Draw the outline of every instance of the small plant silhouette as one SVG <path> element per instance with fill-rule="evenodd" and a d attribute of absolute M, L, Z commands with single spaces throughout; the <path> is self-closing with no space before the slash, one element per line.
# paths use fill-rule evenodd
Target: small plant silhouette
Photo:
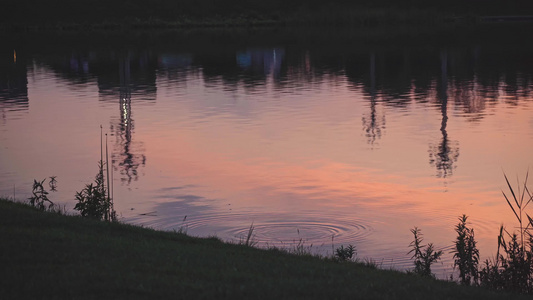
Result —
<path fill-rule="evenodd" d="M 242 237 L 240 239 L 239 244 L 251 247 L 255 247 L 257 245 L 257 241 L 255 241 L 255 232 L 254 234 L 255 228 L 253 222 L 252 223 L 249 228 L 247 233 L 246 238 Z"/>
<path fill-rule="evenodd" d="M 50 190 L 55 192 L 56 190 L 57 192 L 57 179 L 56 181 L 57 176 L 50 176 L 49 179 L 50 179 L 49 184 Z"/>
<path fill-rule="evenodd" d="M 81 192 L 76 192 L 76 200 L 79 202 L 75 205 L 74 209 L 79 211 L 83 217 L 87 217 L 99 220 L 114 221 L 116 220 L 116 214 L 112 207 L 111 199 L 106 194 L 107 192 L 104 183 L 104 172 L 103 162 L 99 161 L 99 171 L 96 175 L 94 185 L 93 183 L 87 184 Z"/>
<path fill-rule="evenodd" d="M 174 232 L 178 234 L 187 234 L 187 230 L 188 228 L 186 224 L 185 224 L 187 217 L 187 215 L 185 215 L 182 221 L 182 224 L 179 229 L 173 229 Z"/>
<path fill-rule="evenodd" d="M 51 210 L 54 206 L 54 204 L 48 197 L 49 192 L 44 188 L 44 184 L 46 180 L 46 178 L 41 181 L 34 180 L 32 191 L 32 195 L 29 199 L 32 206 L 44 211 L 45 210 Z M 52 191 L 56 191 L 56 176 L 52 176 L 49 183 Z M 55 183 L 52 186 L 52 180 Z M 49 205 L 46 208 L 46 202 Z"/>
<path fill-rule="evenodd" d="M 342 262 L 347 261 L 351 261 L 356 253 L 356 247 L 350 244 L 345 249 L 343 245 L 342 245 L 335 250 L 335 259 Z"/>
<path fill-rule="evenodd" d="M 79 202 L 75 205 L 74 209 L 79 211 L 83 217 L 87 217 L 99 220 L 113 221 L 117 220 L 116 212 L 113 208 L 113 203 L 110 191 L 112 187 L 110 183 L 109 168 L 107 142 L 107 133 L 105 138 L 106 144 L 106 160 L 104 166 L 103 145 L 103 137 L 102 126 L 100 126 L 101 131 L 100 134 L 101 148 L 100 150 L 101 158 L 98 164 L 99 170 L 95 178 L 95 182 L 86 185 L 84 189 L 80 192 L 76 192 L 75 198 Z M 105 184 L 104 169 L 107 171 L 107 189 Z"/>
<path fill-rule="evenodd" d="M 455 228 L 457 236 L 455 243 L 455 247 L 452 251 L 454 260 L 454 269 L 456 266 L 459 270 L 460 282 L 466 285 L 477 284 L 479 278 L 478 273 L 479 255 L 479 251 L 476 246 L 476 242 L 474 238 L 474 230 L 467 227 L 467 215 L 463 215 L 459 218 L 459 222 Z"/>
<path fill-rule="evenodd" d="M 244 244 L 252 247 L 256 245 L 256 241 L 255 243 L 254 238 L 255 235 L 253 234 L 255 227 L 253 225 L 253 221 L 252 224 L 251 224 L 247 234 L 246 240 Z"/>
<path fill-rule="evenodd" d="M 435 262 L 439 260 L 442 255 L 442 251 L 435 251 L 432 242 L 426 245 L 422 245 L 423 239 L 422 235 L 421 230 L 416 227 L 410 231 L 414 234 L 414 239 L 408 246 L 412 248 L 407 254 L 413 253 L 412 259 L 414 259 L 415 266 L 414 273 L 415 273 L 424 277 L 435 277 L 431 272 L 431 265 Z"/>

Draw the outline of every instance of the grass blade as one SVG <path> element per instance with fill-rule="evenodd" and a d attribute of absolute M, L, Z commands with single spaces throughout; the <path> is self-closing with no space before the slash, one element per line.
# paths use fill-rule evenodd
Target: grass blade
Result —
<path fill-rule="evenodd" d="M 514 208 L 503 191 L 502 192 L 502 193 L 510 207 L 518 220 L 521 221 L 520 218 L 516 212 Z"/>
<path fill-rule="evenodd" d="M 521 192 L 519 188 L 520 203 L 523 208 L 524 199 L 527 188 L 527 183 L 528 179 L 529 169 L 526 173 L 526 176 L 524 182 L 523 190 Z M 518 180 L 518 185 L 520 188 L 519 182 Z"/>
<path fill-rule="evenodd" d="M 526 213 L 527 218 L 528 216 L 529 222 L 530 223 L 526 226 L 526 230 L 528 227 L 533 227 L 533 218 L 532 218 Z"/>
<path fill-rule="evenodd" d="M 516 196 L 512 187 L 509 182 L 507 177 L 505 173 L 504 172 L 504 177 L 511 192 L 513 196 L 514 200 L 518 207 L 519 208 L 520 208 L 520 204 L 519 204 Z M 508 197 L 505 197 L 507 201 L 509 202 L 507 198 Z M 503 195 L 505 196 L 505 194 Z M 514 209 L 513 210 L 514 212 Z M 516 212 L 515 213 L 516 215 Z"/>
<path fill-rule="evenodd" d="M 529 197 L 529 198 L 525 205 L 524 206 L 524 210 L 525 208 L 529 203 L 533 202 L 533 196 L 529 190 L 526 185 L 524 185 L 524 189 L 527 194 Z M 526 174 L 526 183 L 527 181 L 529 170 L 528 171 Z"/>
<path fill-rule="evenodd" d="M 253 240 L 253 234 L 255 227 L 253 225 L 253 221 L 248 231 L 248 233 L 246 239 L 245 245 L 251 247 L 255 245 L 255 242 Z"/>

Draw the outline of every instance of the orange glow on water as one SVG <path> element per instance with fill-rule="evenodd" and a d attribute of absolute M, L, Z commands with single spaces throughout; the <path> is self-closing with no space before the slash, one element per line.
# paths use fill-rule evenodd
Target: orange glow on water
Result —
<path fill-rule="evenodd" d="M 499 224 L 512 228 L 515 221 L 500 192 L 506 189 L 502 170 L 512 178 L 522 177 L 531 161 L 530 150 L 533 146 L 532 98 L 529 85 L 514 87 L 502 80 L 484 87 L 481 78 L 455 79 L 451 65 L 458 69 L 462 56 L 448 59 L 440 50 L 432 54 L 435 73 L 416 81 L 400 70 L 381 70 L 388 64 L 375 53 L 365 53 L 356 58 L 363 63 L 340 70 L 320 69 L 308 51 L 288 67 L 282 64 L 284 50 L 241 50 L 232 76 L 194 66 L 194 54 L 164 53 L 150 60 L 151 51 L 132 59 L 133 52 L 117 61 L 108 62 L 110 71 L 94 75 L 91 70 L 104 67 L 89 60 L 95 55 L 64 55 L 67 58 L 40 62 L 38 57 L 21 71 L 17 69 L 26 58 L 13 51 L 13 61 L 18 64 L 7 74 L 21 83 L 2 95 L 0 126 L 0 188 L 11 191 L 16 184 L 23 191 L 25 182 L 46 176 L 58 175 L 59 191 L 55 196 L 72 208 L 73 194 L 95 177 L 99 155 L 99 125 L 108 134 L 115 181 L 115 207 L 126 221 L 167 230 L 179 228 L 185 215 L 193 235 L 219 235 L 224 239 L 235 239 L 254 222 L 262 243 L 285 243 L 290 239 L 307 238 L 312 243 L 356 244 L 361 257 L 376 255 L 375 259 L 392 257 L 402 269 L 411 263 L 405 258 L 414 225 L 422 229 L 428 241 L 442 248 L 449 247 L 454 238 L 453 228 L 461 214 L 468 214 L 484 257 L 493 255 Z M 401 94 L 393 89 L 405 82 L 407 86 Z M 14 66 L 7 55 L 5 65 Z M 413 55 L 402 59 L 406 64 Z"/>

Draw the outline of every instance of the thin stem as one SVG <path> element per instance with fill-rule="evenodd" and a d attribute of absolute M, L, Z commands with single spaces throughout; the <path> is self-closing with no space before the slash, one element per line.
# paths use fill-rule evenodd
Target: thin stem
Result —
<path fill-rule="evenodd" d="M 101 160 L 99 160 L 103 162 L 103 149 L 102 140 L 103 138 L 102 133 L 103 129 L 101 124 L 100 126 L 101 132 L 100 142 L 101 140 Z"/>
<path fill-rule="evenodd" d="M 106 163 L 107 181 L 107 185 L 108 201 L 111 201 L 110 190 L 110 180 L 109 173 L 108 156 L 108 141 L 107 137 L 108 137 L 107 133 L 105 134 L 106 138 Z"/>

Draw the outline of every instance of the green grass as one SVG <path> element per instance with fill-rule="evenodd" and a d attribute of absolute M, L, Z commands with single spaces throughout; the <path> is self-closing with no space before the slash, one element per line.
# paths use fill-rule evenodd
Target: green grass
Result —
<path fill-rule="evenodd" d="M 0 200 L 0 299 L 170 299 L 204 298 L 213 299 L 341 299 L 345 298 L 360 299 L 508 299 L 511 295 L 424 278 L 395 271 L 380 270 L 355 263 L 343 263 L 307 255 L 292 255 L 280 250 L 263 250 L 240 245 L 224 243 L 216 238 L 194 238 L 183 234 L 159 231 L 123 224 L 98 221 L 77 217 L 39 211 L 26 205 Z"/>

